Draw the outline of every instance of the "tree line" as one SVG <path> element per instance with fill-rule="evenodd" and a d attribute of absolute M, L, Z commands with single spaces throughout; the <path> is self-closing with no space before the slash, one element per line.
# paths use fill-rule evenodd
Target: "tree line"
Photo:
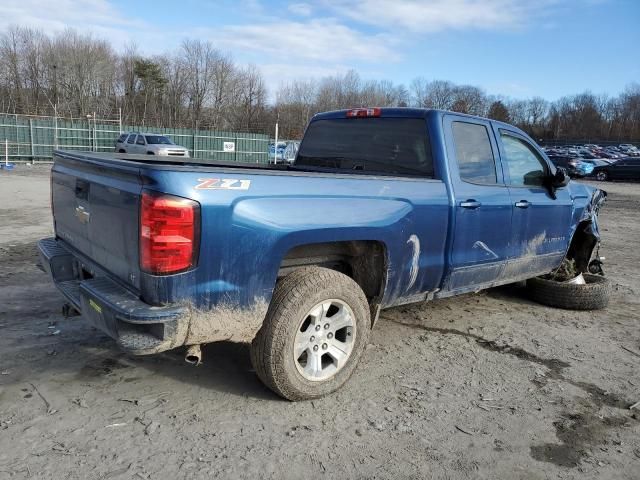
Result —
<path fill-rule="evenodd" d="M 363 106 L 382 106 L 436 108 L 489 117 L 517 125 L 538 140 L 640 141 L 640 84 L 633 83 L 617 96 L 598 95 L 588 92 L 564 97 L 552 102 L 539 97 L 516 99 L 488 94 L 476 86 L 418 77 L 406 85 L 384 80 L 363 80 L 355 70 L 318 79 L 300 79 L 281 84 L 270 98 L 262 72 L 254 65 L 241 65 L 229 54 L 218 49 L 208 40 L 185 39 L 177 50 L 161 55 L 145 56 L 133 44 L 117 53 L 108 41 L 70 30 L 48 35 L 40 30 L 13 26 L 0 33 L 0 112 L 51 116 L 55 110 L 59 116 L 82 117 L 96 113 L 97 118 L 116 118 L 121 110 L 124 124 L 175 128 L 180 127 L 252 132 L 273 135 L 274 124 L 278 121 L 282 138 L 300 138 L 311 115 L 320 111 Z"/>

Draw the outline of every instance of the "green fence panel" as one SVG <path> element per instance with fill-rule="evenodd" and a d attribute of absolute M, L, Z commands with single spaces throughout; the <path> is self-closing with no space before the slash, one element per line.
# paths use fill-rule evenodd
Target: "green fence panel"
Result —
<path fill-rule="evenodd" d="M 116 140 L 120 134 L 120 127 L 116 122 L 107 123 L 82 118 L 76 119 L 45 117 L 33 117 L 24 115 L 0 114 L 0 142 L 9 142 L 9 160 L 18 162 L 41 161 L 51 161 L 53 149 L 57 148 L 63 150 L 105 152 L 113 151 Z M 188 149 L 193 158 L 216 161 L 231 161 L 265 163 L 269 161 L 268 155 L 269 137 L 261 134 L 177 128 L 163 128 L 146 126 L 122 125 L 122 132 L 153 132 L 167 135 L 176 143 Z"/>

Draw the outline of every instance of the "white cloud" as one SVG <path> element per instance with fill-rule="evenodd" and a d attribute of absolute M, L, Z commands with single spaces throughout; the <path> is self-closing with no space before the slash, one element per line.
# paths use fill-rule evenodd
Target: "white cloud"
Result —
<path fill-rule="evenodd" d="M 296 80 L 305 80 L 310 79 L 315 80 L 330 76 L 343 75 L 352 68 L 343 64 L 333 64 L 325 66 L 309 63 L 266 63 L 260 65 L 260 70 L 263 75 L 267 89 L 273 96 L 270 100 L 275 101 L 275 94 L 281 86 Z"/>
<path fill-rule="evenodd" d="M 331 19 L 319 19 L 306 22 L 297 22 L 293 21 L 273 23 L 237 25 L 210 32 L 210 38 L 222 46 L 234 50 L 257 51 L 286 61 L 299 59 L 329 62 L 361 61 L 393 62 L 398 60 L 399 56 L 393 48 L 396 42 L 393 36 L 386 34 L 366 34 L 350 28 Z"/>
<path fill-rule="evenodd" d="M 325 0 L 325 4 L 339 15 L 361 23 L 373 25 L 382 29 L 399 31 L 406 30 L 419 33 L 443 31 L 453 29 L 478 29 L 489 30 L 518 28 L 547 10 L 550 5 L 555 4 L 557 0 L 542 0 L 531 2 L 516 0 L 395 0 L 391 2 L 384 0 Z"/>
<path fill-rule="evenodd" d="M 313 8 L 310 4 L 306 3 L 295 3 L 288 6 L 288 10 L 292 13 L 296 15 L 308 17 L 313 13 Z"/>
<path fill-rule="evenodd" d="M 118 49 L 129 42 L 142 40 L 146 43 L 152 44 L 162 39 L 163 35 L 141 20 L 124 15 L 122 11 L 118 10 L 107 0 L 22 0 L 14 2 L 0 2 L 0 30 L 4 30 L 11 25 L 40 29 L 46 33 L 55 33 L 60 32 L 70 27 L 87 34 L 91 34 L 109 41 Z"/>
<path fill-rule="evenodd" d="M 265 15 L 260 0 L 251 0 L 243 7 L 250 17 L 244 22 L 217 28 L 198 27 L 199 19 L 194 19 L 195 26 L 187 33 L 170 28 L 157 28 L 146 22 L 138 9 L 131 10 L 132 15 L 126 15 L 109 0 L 22 0 L 18 2 L 4 2 L 0 0 L 0 31 L 11 25 L 26 26 L 40 29 L 47 33 L 59 32 L 69 27 L 109 40 L 118 50 L 130 42 L 135 42 L 143 53 L 157 53 L 178 48 L 181 41 L 186 36 L 210 39 L 217 46 L 241 57 L 248 55 L 259 59 L 258 64 L 292 61 L 306 61 L 321 62 L 325 65 L 343 62 L 365 62 L 396 61 L 400 55 L 392 48 L 397 45 L 391 34 L 368 34 L 349 27 L 334 19 L 326 18 L 284 21 L 280 18 Z M 313 8 L 309 3 L 298 2 L 289 6 L 302 17 L 313 13 Z"/>

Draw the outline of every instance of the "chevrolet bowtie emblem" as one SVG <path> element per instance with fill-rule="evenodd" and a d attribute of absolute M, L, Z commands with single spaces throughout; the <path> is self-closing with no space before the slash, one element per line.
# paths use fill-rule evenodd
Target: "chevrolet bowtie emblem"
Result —
<path fill-rule="evenodd" d="M 89 222 L 90 218 L 90 213 L 82 206 L 77 206 L 75 209 L 75 215 L 81 223 L 85 224 Z"/>

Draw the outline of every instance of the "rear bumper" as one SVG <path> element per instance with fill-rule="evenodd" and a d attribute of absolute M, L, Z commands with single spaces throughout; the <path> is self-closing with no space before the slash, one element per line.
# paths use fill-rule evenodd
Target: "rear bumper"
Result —
<path fill-rule="evenodd" d="M 178 347 L 185 343 L 188 328 L 189 316 L 186 307 L 173 305 L 159 307 L 146 304 L 133 293 L 120 285 L 106 275 L 97 274 L 92 278 L 84 278 L 83 262 L 59 241 L 53 238 L 42 239 L 38 244 L 41 264 L 65 298 L 87 319 L 96 327 L 116 340 L 119 346 L 130 353 L 141 355 L 156 353 Z M 101 270 L 93 268 L 97 273 Z"/>

